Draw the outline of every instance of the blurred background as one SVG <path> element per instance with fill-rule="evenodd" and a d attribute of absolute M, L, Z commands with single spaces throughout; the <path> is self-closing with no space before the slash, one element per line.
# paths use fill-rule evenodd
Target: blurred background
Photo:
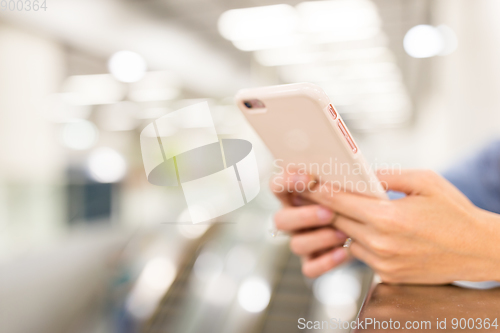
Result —
<path fill-rule="evenodd" d="M 354 319 L 370 284 L 370 271 L 360 263 L 351 263 L 312 281 L 301 276 L 299 260 L 289 253 L 287 237 L 273 233 L 272 216 L 279 206 L 267 189 L 272 157 L 234 105 L 233 97 L 238 89 L 256 86 L 307 81 L 321 85 L 339 110 L 368 161 L 375 167 L 391 164 L 409 168 L 430 168 L 441 171 L 498 136 L 500 128 L 500 35 L 500 2 L 493 0 L 334 0 L 316 1 L 236 0 L 68 0 L 24 1 L 5 0 L 0 2 L 0 332 L 296 332 L 299 318 L 310 320 Z M 138 134 L 151 121 L 174 110 L 206 99 L 220 137 L 249 139 L 254 145 L 262 183 L 260 195 L 248 205 L 209 224 L 192 225 L 179 223 L 187 213 L 184 199 L 169 188 L 148 184 L 142 163 Z"/>

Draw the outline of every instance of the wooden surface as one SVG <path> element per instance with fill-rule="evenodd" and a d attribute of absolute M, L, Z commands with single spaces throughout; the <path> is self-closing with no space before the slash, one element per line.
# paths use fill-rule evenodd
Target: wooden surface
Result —
<path fill-rule="evenodd" d="M 377 284 L 360 315 L 360 321 L 365 321 L 369 318 L 380 321 L 400 321 L 400 329 L 391 328 L 374 327 L 374 324 L 352 331 L 357 332 L 394 332 L 407 331 L 409 328 L 403 328 L 407 321 L 411 321 L 411 325 L 416 321 L 418 325 L 425 325 L 423 321 L 430 322 L 431 327 L 426 329 L 419 328 L 420 331 L 436 332 L 434 331 L 445 332 L 467 331 L 476 332 L 500 332 L 500 288 L 481 290 L 466 289 L 450 285 L 440 286 L 398 286 L 382 284 Z M 490 326 L 489 330 L 484 327 L 486 317 L 492 324 L 497 317 L 498 327 Z M 446 318 L 446 329 L 442 323 Z M 441 328 L 437 328 L 439 320 Z M 468 321 L 471 317 L 475 322 Z M 410 330 L 417 331 L 415 328 Z"/>

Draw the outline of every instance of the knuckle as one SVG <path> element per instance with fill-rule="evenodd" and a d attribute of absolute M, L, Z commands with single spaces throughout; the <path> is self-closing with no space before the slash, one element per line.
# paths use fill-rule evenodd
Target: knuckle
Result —
<path fill-rule="evenodd" d="M 373 268 L 380 274 L 388 276 L 391 276 L 393 273 L 392 266 L 390 262 L 386 260 L 380 259 L 378 259 L 373 262 L 374 267 Z"/>
<path fill-rule="evenodd" d="M 391 260 L 383 260 L 382 263 L 379 263 L 379 268 L 375 269 L 379 275 L 384 276 L 393 283 L 399 282 L 403 281 L 403 277 L 407 276 L 407 271 L 400 265 L 398 263 Z"/>
<path fill-rule="evenodd" d="M 377 222 L 376 228 L 380 230 L 385 232 L 390 233 L 397 231 L 404 227 L 403 220 L 399 210 L 394 203 L 387 202 L 383 204 L 377 218 L 378 224 Z"/>
<path fill-rule="evenodd" d="M 389 241 L 385 238 L 378 236 L 379 237 L 375 236 L 376 237 L 372 237 L 367 241 L 368 245 L 373 252 L 377 255 L 385 257 L 389 257 L 393 255 L 394 253 L 393 248 L 391 245 L 390 241 Z"/>

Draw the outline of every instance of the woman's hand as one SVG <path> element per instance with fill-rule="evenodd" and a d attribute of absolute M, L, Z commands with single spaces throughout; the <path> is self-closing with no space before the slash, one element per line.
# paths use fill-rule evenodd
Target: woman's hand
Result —
<path fill-rule="evenodd" d="M 299 175 L 297 174 L 284 177 L 278 177 L 272 180 L 270 184 L 272 190 L 283 205 L 282 209 L 275 214 L 275 225 L 280 230 L 291 233 L 291 240 L 290 244 L 291 250 L 302 258 L 302 268 L 303 274 L 309 277 L 316 277 L 348 260 L 348 254 L 342 247 L 348 237 L 342 232 L 334 228 L 332 224 L 335 215 L 330 209 L 310 201 L 299 196 L 297 192 L 289 192 L 287 187 L 292 183 L 308 183 L 311 179 L 306 175 Z"/>
<path fill-rule="evenodd" d="M 344 261 L 347 253 L 341 256 L 340 251 L 349 251 L 355 257 L 365 262 L 376 271 L 384 282 L 393 283 L 425 283 L 430 284 L 447 283 L 457 280 L 482 281 L 487 280 L 500 280 L 499 266 L 500 256 L 500 216 L 476 208 L 468 199 L 451 184 L 434 172 L 417 170 L 399 171 L 384 170 L 378 174 L 380 182 L 388 189 L 405 193 L 406 197 L 394 201 L 383 200 L 346 192 L 332 192 L 330 187 L 317 185 L 293 194 L 300 198 L 320 205 L 301 207 L 284 207 L 276 216 L 276 224 L 279 229 L 290 231 L 299 230 L 318 225 L 319 221 L 323 221 L 323 226 L 328 225 L 327 219 L 322 220 L 317 216 L 326 216 L 327 212 L 320 209 L 329 209 L 334 227 L 355 240 L 347 250 L 340 248 L 319 256 L 330 255 L 330 263 L 316 266 L 314 270 L 306 265 L 311 262 L 307 260 L 303 266 L 304 274 L 311 277 L 318 276 L 335 266 L 336 258 L 343 258 L 337 262 Z M 291 245 L 293 251 L 301 255 L 322 252 L 337 240 L 333 234 L 328 235 L 314 231 L 304 231 L 292 236 Z M 286 189 L 294 189 L 299 175 L 273 180 L 275 193 L 284 184 Z M 314 218 L 313 209 L 318 213 Z M 297 186 L 300 190 L 305 187 Z"/>

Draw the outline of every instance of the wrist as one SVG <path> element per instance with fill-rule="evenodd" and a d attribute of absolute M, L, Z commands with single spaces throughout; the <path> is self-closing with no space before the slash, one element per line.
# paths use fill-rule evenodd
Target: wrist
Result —
<path fill-rule="evenodd" d="M 478 260 L 487 262 L 489 267 L 485 267 L 486 273 L 488 276 L 487 280 L 492 280 L 500 282 L 500 265 L 497 264 L 500 262 L 500 215 L 483 210 L 478 208 L 476 232 L 476 236 L 474 240 L 478 248 L 477 253 L 482 260 Z"/>

